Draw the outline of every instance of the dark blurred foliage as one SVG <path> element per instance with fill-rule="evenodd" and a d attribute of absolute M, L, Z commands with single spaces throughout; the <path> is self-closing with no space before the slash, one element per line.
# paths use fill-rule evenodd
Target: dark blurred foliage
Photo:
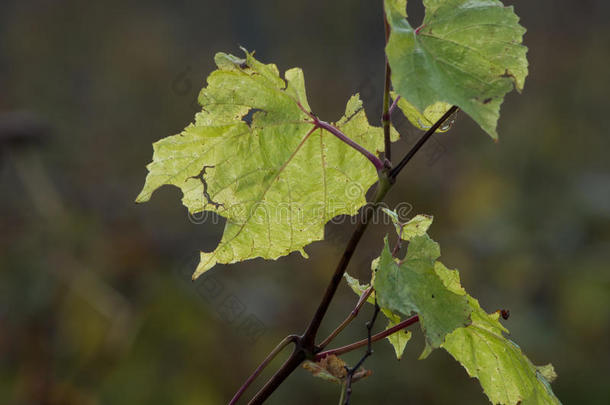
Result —
<path fill-rule="evenodd" d="M 0 404 L 217 404 L 226 402 L 255 366 L 285 334 L 302 331 L 313 312 L 353 226 L 348 224 L 327 226 L 327 240 L 308 247 L 309 261 L 295 254 L 276 262 L 259 260 L 216 268 L 196 283 L 188 281 L 200 249 L 211 250 L 220 238 L 223 223 L 192 224 L 180 203 L 178 190 L 167 187 L 156 193 L 151 202 L 137 207 L 133 201 L 143 183 L 154 141 L 183 129 L 197 109 L 195 98 L 212 66 L 215 51 L 239 52 L 239 44 L 256 51 L 261 60 L 276 63 L 282 71 L 295 65 L 304 68 L 312 108 L 326 120 L 338 119 L 350 94 L 361 91 L 371 122 L 379 122 L 383 67 L 381 2 L 348 1 L 94 2 L 40 0 L 36 1 L 3 1 L 0 9 L 0 119 L 2 123 L 0 187 Z M 523 95 L 511 94 L 503 106 L 497 145 L 462 114 L 449 134 L 437 136 L 414 160 L 388 198 L 392 204 L 408 200 L 414 212 L 435 215 L 431 235 L 441 243 L 444 263 L 461 271 L 464 286 L 489 310 L 509 308 L 512 316 L 505 323 L 526 354 L 537 364 L 553 362 L 559 375 L 553 389 L 565 403 L 607 404 L 610 398 L 610 135 L 606 109 L 610 90 L 610 29 L 607 24 L 610 5 L 600 0 L 574 1 L 514 1 L 528 33 L 530 72 Z M 419 331 L 399 363 L 388 344 L 381 341 L 366 364 L 375 374 L 354 387 L 353 404 L 487 403 L 479 387 L 445 352 L 437 351 L 425 362 L 415 360 L 423 347 Z M 268 402 L 274 404 L 336 404 L 339 389 L 297 370 Z M 389 227 L 373 226 L 348 271 L 366 280 L 370 260 L 378 254 Z M 347 314 L 357 298 L 343 285 L 322 329 L 327 332 Z M 365 313 L 335 343 L 344 344 L 365 337 Z M 399 118 L 395 121 L 404 138 L 395 149 L 398 157 L 419 134 Z M 414 21 L 422 18 L 421 6 L 412 2 L 408 9 Z M 354 362 L 361 354 L 353 353 L 345 358 Z M 226 311 L 231 302 L 239 316 Z"/>

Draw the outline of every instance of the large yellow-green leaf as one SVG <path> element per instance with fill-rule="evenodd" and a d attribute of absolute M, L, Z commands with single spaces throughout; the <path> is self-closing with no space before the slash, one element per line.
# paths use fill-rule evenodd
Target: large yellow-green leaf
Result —
<path fill-rule="evenodd" d="M 515 87 L 518 91 L 522 90 L 527 72 L 526 47 L 521 44 L 525 29 L 520 25 L 512 7 L 504 7 L 499 0 L 423 0 L 426 12 L 423 24 L 418 28 L 413 28 L 406 19 L 406 0 L 385 0 L 386 13 L 392 30 L 386 49 L 387 56 L 392 70 L 392 82 L 396 92 L 423 113 L 430 106 L 443 102 L 458 106 L 475 120 L 492 138 L 497 139 L 496 129 L 500 107 L 505 95 Z"/>
<path fill-rule="evenodd" d="M 215 59 L 218 69 L 211 73 L 199 97 L 202 110 L 182 133 L 162 139 L 154 144 L 153 161 L 147 166 L 149 171 L 144 187 L 136 201 L 141 202 L 149 200 L 154 190 L 167 184 L 179 187 L 183 194 L 182 202 L 191 213 L 211 211 L 227 219 L 222 239 L 214 252 L 202 252 L 194 278 L 218 263 L 231 263 L 258 257 L 274 259 L 298 250 L 304 255 L 303 247 L 314 241 L 323 239 L 324 224 L 335 216 L 343 214 L 354 215 L 365 202 L 365 193 L 377 179 L 376 169 L 367 159 L 331 134 L 321 130 L 314 130 L 309 118 L 299 107 L 297 102 L 309 111 L 302 70 L 296 68 L 286 71 L 284 81 L 275 65 L 260 63 L 247 51 L 245 59 L 222 53 L 217 54 Z M 358 95 L 348 101 L 345 116 L 335 124 L 349 137 L 370 151 L 374 152 L 383 149 L 383 131 L 369 125 Z"/>

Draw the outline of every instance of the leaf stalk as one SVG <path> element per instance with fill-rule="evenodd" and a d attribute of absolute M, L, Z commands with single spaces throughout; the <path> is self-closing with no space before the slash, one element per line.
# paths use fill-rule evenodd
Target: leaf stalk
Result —
<path fill-rule="evenodd" d="M 300 337 L 296 335 L 289 335 L 282 340 L 267 356 L 249 377 L 239 389 L 233 397 L 229 403 L 229 405 L 234 405 L 239 399 L 243 394 L 248 387 L 265 368 L 286 346 L 297 341 Z"/>
<path fill-rule="evenodd" d="M 383 339 L 406 328 L 407 327 L 419 321 L 419 315 L 415 315 L 389 328 L 372 336 L 371 337 L 371 342 L 375 342 Z M 342 347 L 321 352 L 315 355 L 315 361 L 318 361 L 330 355 L 334 355 L 338 356 L 342 354 L 350 352 L 368 344 L 368 338 Z"/>
<path fill-rule="evenodd" d="M 384 83 L 383 106 L 381 121 L 384 133 L 384 157 L 391 163 L 391 137 L 390 133 L 391 125 L 391 114 L 392 108 L 390 108 L 390 103 L 391 69 L 387 56 L 385 54 L 385 74 Z M 385 10 L 385 3 L 384 1 L 383 11 L 384 21 L 385 43 L 387 47 L 390 34 L 390 27 Z"/>
<path fill-rule="evenodd" d="M 352 391 L 352 385 L 354 374 L 362 365 L 368 357 L 372 355 L 372 330 L 380 310 L 380 308 L 375 300 L 375 307 L 373 315 L 371 320 L 366 323 L 367 331 L 367 349 L 365 353 L 361 358 L 356 365 L 348 369 L 348 373 L 346 381 L 346 390 L 345 401 L 344 405 L 349 405 L 350 400 Z"/>
<path fill-rule="evenodd" d="M 318 345 L 318 349 L 321 350 L 327 346 L 334 338 L 350 324 L 353 319 L 355 319 L 359 312 L 359 311 L 373 291 L 373 287 L 369 287 L 360 297 L 358 302 L 355 307 L 350 313 L 346 319 L 333 331 L 325 340 Z"/>
<path fill-rule="evenodd" d="M 336 127 L 324 121 L 320 120 L 316 117 L 314 119 L 314 123 L 315 127 L 323 129 L 329 132 L 348 145 L 359 152 L 369 160 L 375 167 L 379 171 L 384 170 L 387 166 L 381 159 L 371 152 L 351 139 L 340 130 Z"/>
<path fill-rule="evenodd" d="M 351 147 L 362 154 L 364 156 L 374 165 L 378 172 L 389 167 L 389 163 L 383 161 L 373 153 L 368 150 L 344 134 L 341 130 L 329 123 L 319 119 L 316 115 L 304 108 L 301 103 L 297 101 L 297 106 L 307 115 L 311 118 L 311 122 L 314 126 L 314 128 L 318 128 L 326 130 Z"/>

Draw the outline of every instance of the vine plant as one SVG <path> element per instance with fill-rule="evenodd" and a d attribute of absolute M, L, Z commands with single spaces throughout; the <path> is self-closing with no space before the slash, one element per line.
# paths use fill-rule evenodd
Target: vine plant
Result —
<path fill-rule="evenodd" d="M 333 124 L 324 121 L 311 111 L 307 100 L 303 72 L 296 67 L 285 72 L 283 79 L 274 64 L 263 64 L 245 49 L 243 58 L 221 52 L 214 57 L 218 68 L 210 74 L 198 100 L 203 109 L 181 133 L 156 142 L 146 182 L 136 202 L 146 202 L 157 188 L 168 183 L 181 188 L 183 203 L 191 213 L 211 211 L 227 219 L 222 239 L 214 252 L 202 252 L 193 279 L 220 263 L 225 264 L 256 258 L 275 259 L 298 250 L 306 259 L 305 246 L 324 237 L 324 225 L 337 215 L 356 215 L 365 204 L 379 205 L 405 166 L 435 132 L 448 130 L 452 115 L 461 109 L 495 140 L 500 107 L 506 93 L 522 89 L 527 72 L 526 47 L 521 44 L 525 30 L 511 7 L 506 7 L 498 0 L 423 0 L 426 14 L 422 25 L 414 29 L 407 20 L 406 0 L 385 0 L 378 5 L 384 8 L 386 67 L 381 127 L 370 126 L 358 95 L 350 97 L 343 117 Z M 392 249 L 386 235 L 380 257 L 373 262 L 370 283 L 362 285 L 345 271 L 372 216 L 370 208 L 359 215 L 357 224 L 316 311 L 302 335 L 287 335 L 237 391 L 230 404 L 235 404 L 262 370 L 286 347 L 293 345 L 292 354 L 251 400 L 250 404 L 262 404 L 300 364 L 315 375 L 341 384 L 341 403 L 349 404 L 353 383 L 371 373 L 361 368 L 374 342 L 388 338 L 399 359 L 412 334 L 404 329 L 418 322 L 427 342 L 421 358 L 442 347 L 463 366 L 471 377 L 477 378 L 490 401 L 495 404 L 559 404 L 549 385 L 556 375 L 551 365 L 536 367 L 504 333 L 508 332 L 499 320 L 508 316 L 506 310 L 488 314 L 461 286 L 458 271 L 449 269 L 439 261 L 440 248 L 427 234 L 433 217 L 418 215 L 403 224 L 394 211 L 383 209 L 395 225 L 398 243 Z M 342 279 L 360 296 L 354 309 L 329 337 L 319 342 L 317 332 Z M 398 109 L 417 127 L 426 131 L 413 148 L 394 166 L 391 161 L 391 144 L 400 137 L 391 124 L 391 114 Z M 326 348 L 355 317 L 366 302 L 374 305 L 374 315 L 367 325 L 367 338 L 341 348 Z M 366 353 L 356 365 L 350 368 L 338 356 L 366 345 Z M 384 332 L 371 333 L 379 312 L 389 321 Z M 366 192 L 375 185 L 374 200 L 366 201 Z M 399 256 L 401 244 L 408 244 L 406 255 Z"/>

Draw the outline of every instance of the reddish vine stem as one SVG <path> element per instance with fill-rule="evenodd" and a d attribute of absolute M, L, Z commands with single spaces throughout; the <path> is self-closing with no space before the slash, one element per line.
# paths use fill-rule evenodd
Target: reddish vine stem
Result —
<path fill-rule="evenodd" d="M 389 109 L 389 112 L 388 112 L 390 115 L 391 116 L 396 107 L 399 100 L 400 100 L 401 96 L 396 96 L 396 97 L 393 101 Z"/>
<path fill-rule="evenodd" d="M 259 405 L 263 403 L 279 386 L 306 358 L 304 351 L 300 347 L 296 346 L 292 354 L 271 378 L 267 382 L 249 403 L 249 405 Z"/>
<path fill-rule="evenodd" d="M 324 121 L 320 120 L 316 118 L 314 121 L 314 125 L 318 128 L 324 129 L 332 134 L 365 156 L 376 168 L 379 171 L 383 170 L 386 166 L 383 161 L 374 154 L 354 141 L 337 128 L 330 124 Z"/>
<path fill-rule="evenodd" d="M 399 251 L 402 245 L 401 243 L 402 241 L 402 237 L 404 226 L 405 225 L 401 223 L 399 230 L 398 236 L 396 244 L 391 253 L 392 257 L 396 257 L 397 252 Z"/>
<path fill-rule="evenodd" d="M 319 349 L 315 346 L 315 339 L 322 321 L 334 296 L 349 262 L 354 253 L 357 246 L 368 225 L 368 222 L 372 214 L 372 210 L 366 210 L 364 217 L 360 217 L 360 220 L 338 264 L 325 293 L 313 317 L 304 333 L 297 341 L 297 346 L 291 356 L 265 385 L 255 396 L 251 401 L 249 405 L 259 405 L 263 403 L 292 372 L 307 358 L 313 358 L 315 354 Z M 392 185 L 386 180 L 378 182 L 377 194 L 374 203 L 381 202 Z M 388 179 L 384 177 L 380 179 Z"/>
<path fill-rule="evenodd" d="M 376 334 L 371 337 L 371 342 L 375 342 L 383 339 L 406 328 L 407 327 L 419 321 L 419 315 L 415 315 L 410 317 L 394 326 Z M 368 344 L 368 339 L 363 339 L 363 340 L 338 348 L 325 351 L 316 354 L 315 361 L 318 361 L 330 355 L 339 355 L 353 351 Z"/>
<path fill-rule="evenodd" d="M 299 337 L 296 335 L 289 335 L 280 342 L 267 356 L 263 361 L 255 370 L 252 374 L 244 383 L 239 389 L 229 403 L 229 405 L 234 405 L 239 399 L 243 394 L 248 387 L 264 369 L 285 347 L 291 343 L 295 342 Z"/>
<path fill-rule="evenodd" d="M 297 106 L 312 119 L 311 123 L 317 128 L 323 129 L 329 132 L 367 158 L 375 167 L 378 172 L 388 167 L 380 158 L 350 138 L 336 127 L 324 121 L 319 119 L 316 115 L 304 108 L 300 102 L 297 102 Z"/>
<path fill-rule="evenodd" d="M 360 216 L 360 220 L 338 264 L 321 302 L 315 314 L 304 333 L 302 342 L 304 346 L 314 348 L 315 340 L 318 330 L 332 300 L 358 244 L 368 225 L 369 220 L 372 214 L 372 210 L 368 208 L 365 212 L 364 217 Z M 386 177 L 380 177 L 380 182 L 377 183 L 377 195 L 372 203 L 375 205 L 382 201 L 389 190 L 392 184 L 388 182 Z"/>
<path fill-rule="evenodd" d="M 369 287 L 360 297 L 358 302 L 355 307 L 344 321 L 323 341 L 318 345 L 318 350 L 321 350 L 325 347 L 348 325 L 358 315 L 359 311 L 373 291 L 373 287 Z"/>

